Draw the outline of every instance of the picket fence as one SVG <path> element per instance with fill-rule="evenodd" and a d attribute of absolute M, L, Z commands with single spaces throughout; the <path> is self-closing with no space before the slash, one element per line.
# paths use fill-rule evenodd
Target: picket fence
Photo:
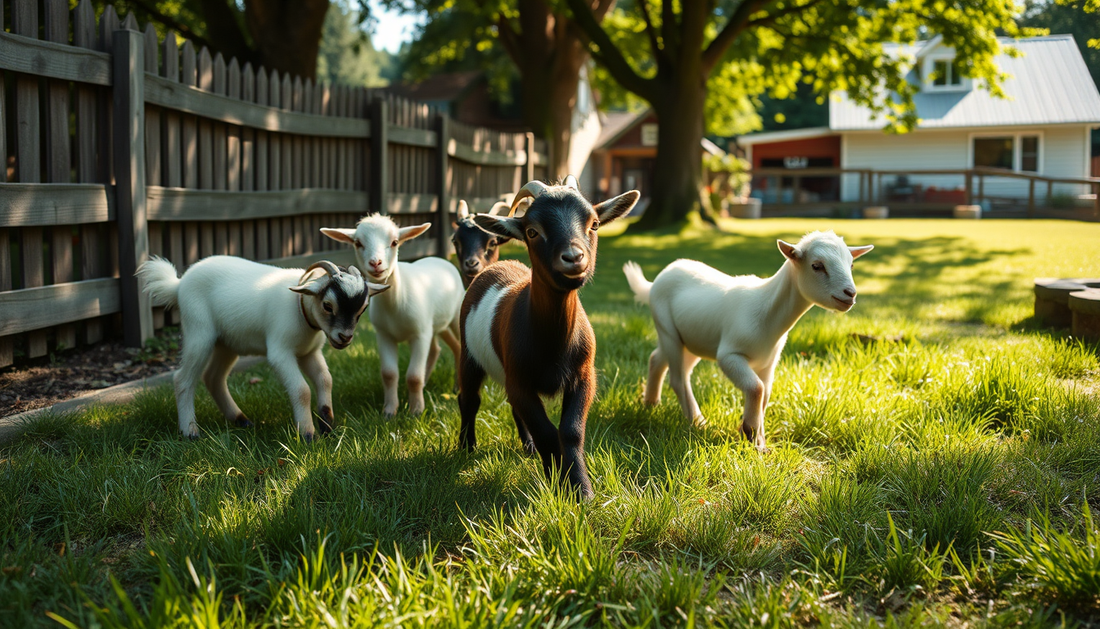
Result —
<path fill-rule="evenodd" d="M 151 24 L 142 31 L 132 15 L 122 20 L 109 5 L 97 19 L 91 1 L 83 0 L 70 12 L 68 0 L 3 0 L 10 23 L 0 30 L 0 323 L 0 367 L 119 335 L 130 345 L 141 345 L 160 327 L 179 322 L 175 313 L 151 307 L 132 273 L 150 254 L 166 257 L 180 268 L 212 254 L 231 254 L 284 266 L 303 266 L 320 259 L 350 262 L 350 251 L 318 233 L 321 226 L 350 226 L 368 212 L 388 213 L 401 225 L 433 221 L 430 233 L 402 248 L 403 258 L 448 254 L 452 215 L 460 198 L 481 211 L 528 180 L 545 176 L 545 145 L 530 134 L 503 133 L 459 124 L 432 107 L 363 88 L 319 84 L 223 58 L 168 34 L 162 41 Z"/>

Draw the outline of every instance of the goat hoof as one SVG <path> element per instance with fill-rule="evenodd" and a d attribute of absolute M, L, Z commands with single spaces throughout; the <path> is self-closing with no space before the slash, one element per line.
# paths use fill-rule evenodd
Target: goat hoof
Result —
<path fill-rule="evenodd" d="M 525 454 L 529 456 L 533 456 L 537 455 L 537 450 L 533 442 L 534 441 L 523 441 L 521 444 L 523 450 Z"/>
<path fill-rule="evenodd" d="M 253 426 L 253 424 L 245 415 L 241 414 L 234 419 L 236 426 L 243 428 L 249 428 Z"/>
<path fill-rule="evenodd" d="M 315 441 L 316 437 L 315 433 L 308 433 L 301 435 L 302 440 L 307 443 L 311 443 Z"/>
<path fill-rule="evenodd" d="M 185 438 L 191 441 L 197 441 L 200 437 L 200 435 L 196 433 L 194 434 L 186 433 L 182 433 L 181 431 L 181 435 Z"/>
<path fill-rule="evenodd" d="M 696 415 L 692 420 L 692 425 L 697 428 L 702 428 L 706 426 L 707 422 L 706 418 L 702 415 Z"/>
<path fill-rule="evenodd" d="M 327 406 L 322 406 L 320 412 L 319 429 L 323 436 L 332 432 L 334 424 L 333 412 L 331 408 Z"/>
<path fill-rule="evenodd" d="M 761 454 L 769 454 L 772 452 L 771 449 L 766 446 L 762 445 L 757 445 L 756 448 L 757 452 Z"/>

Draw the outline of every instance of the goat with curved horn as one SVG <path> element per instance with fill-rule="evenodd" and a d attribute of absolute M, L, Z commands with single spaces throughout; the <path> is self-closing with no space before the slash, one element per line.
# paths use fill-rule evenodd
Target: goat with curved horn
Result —
<path fill-rule="evenodd" d="M 548 187 L 542 183 L 536 180 L 532 180 L 523 186 L 512 201 L 509 213 L 509 217 L 513 216 L 519 205 L 524 199 L 529 198 L 534 199 L 548 191 Z"/>

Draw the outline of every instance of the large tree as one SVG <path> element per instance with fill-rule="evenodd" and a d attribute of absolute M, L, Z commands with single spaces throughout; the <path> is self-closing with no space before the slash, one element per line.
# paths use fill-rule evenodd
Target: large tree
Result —
<path fill-rule="evenodd" d="M 412 70 L 431 71 L 446 67 L 450 62 L 480 53 L 481 65 L 487 69 L 500 69 L 494 50 L 503 51 L 519 76 L 521 113 L 525 124 L 548 142 L 552 159 L 549 176 L 560 179 L 567 174 L 568 158 L 572 141 L 572 112 L 577 101 L 580 70 L 589 59 L 585 34 L 569 17 L 570 12 L 561 0 L 412 0 L 411 4 L 401 0 L 388 0 L 391 5 L 425 13 L 427 21 L 418 39 L 411 48 Z M 587 12 L 587 17 L 599 24 L 615 0 L 580 0 Z"/>
<path fill-rule="evenodd" d="M 650 103 L 659 118 L 658 143 L 651 204 L 636 227 L 645 229 L 682 221 L 692 212 L 703 210 L 700 150 L 708 101 L 723 101 L 727 92 L 743 100 L 746 90 L 780 97 L 795 93 L 799 80 L 811 86 L 815 93 L 825 98 L 833 89 L 847 92 L 848 97 L 880 114 L 886 127 L 903 132 L 917 124 L 912 98 L 917 88 L 904 78 L 911 60 L 904 55 L 888 54 L 883 44 L 915 42 L 941 34 L 944 44 L 956 48 L 955 71 L 983 81 L 986 89 L 1003 97 L 1000 85 L 1004 78 L 993 59 L 1001 50 L 996 33 L 1018 34 L 1014 0 L 889 0 L 637 0 L 619 7 L 601 24 L 585 0 L 567 0 L 576 24 L 584 30 L 592 56 L 621 86 Z"/>

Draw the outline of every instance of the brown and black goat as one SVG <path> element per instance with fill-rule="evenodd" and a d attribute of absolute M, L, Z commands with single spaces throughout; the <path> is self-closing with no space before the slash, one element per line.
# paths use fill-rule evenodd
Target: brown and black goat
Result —
<path fill-rule="evenodd" d="M 526 243 L 532 268 L 511 260 L 496 263 L 481 272 L 468 289 L 460 313 L 462 344 L 459 403 L 461 412 L 460 445 L 470 450 L 476 446 L 475 422 L 481 399 L 480 390 L 486 374 L 504 386 L 523 447 L 530 453 L 538 452 L 547 478 L 553 478 L 554 470 L 585 500 L 593 495 L 583 455 L 586 418 L 596 391 L 595 336 L 576 292 L 592 277 L 595 269 L 599 227 L 627 214 L 639 199 L 639 192 L 631 191 L 593 206 L 578 192 L 575 178 L 568 177 L 564 185 L 548 187 L 536 181 L 529 182 L 515 197 L 508 217 L 480 214 L 472 217 L 477 226 L 492 234 Z M 562 394 L 562 410 L 558 429 L 548 418 L 541 397 Z M 519 205 L 527 205 L 522 217 L 512 217 Z"/>
<path fill-rule="evenodd" d="M 452 223 L 453 230 L 452 243 L 455 249 L 459 269 L 464 287 L 468 289 L 473 280 L 480 272 L 499 259 L 499 247 L 512 238 L 487 232 L 476 226 L 470 214 L 466 201 L 459 201 L 458 205 L 457 220 Z M 509 205 L 498 201 L 488 213 L 495 216 L 501 208 L 508 211 Z"/>

